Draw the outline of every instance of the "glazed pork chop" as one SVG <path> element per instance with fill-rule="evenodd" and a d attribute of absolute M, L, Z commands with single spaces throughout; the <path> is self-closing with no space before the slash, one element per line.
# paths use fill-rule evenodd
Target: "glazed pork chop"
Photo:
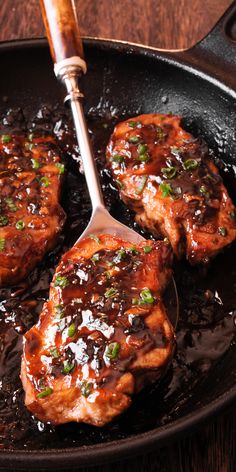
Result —
<path fill-rule="evenodd" d="M 168 238 L 176 255 L 180 258 L 185 254 L 188 260 L 193 264 L 206 263 L 221 250 L 236 238 L 236 215 L 235 208 L 222 181 L 217 168 L 210 158 L 207 146 L 200 140 L 194 138 L 180 126 L 181 118 L 177 116 L 158 114 L 147 114 L 130 119 L 118 124 L 115 128 L 107 148 L 107 163 L 117 184 L 121 198 L 136 214 L 135 218 L 139 225 L 151 231 L 154 236 L 158 237 L 162 235 Z"/>
<path fill-rule="evenodd" d="M 0 164 L 0 286 L 15 284 L 24 278 L 43 257 L 46 252 L 54 247 L 65 220 L 65 214 L 59 203 L 62 176 L 64 169 L 55 140 L 52 136 L 35 137 L 31 134 L 27 136 L 19 135 L 5 135 L 0 136 L 0 151 L 1 155 Z"/>
<path fill-rule="evenodd" d="M 103 426 L 129 407 L 132 394 L 161 377 L 172 357 L 175 345 L 175 336 L 162 301 L 161 296 L 171 277 L 172 251 L 170 245 L 163 242 L 146 241 L 137 246 L 109 235 L 101 235 L 97 237 L 92 235 L 78 243 L 64 255 L 51 283 L 49 301 L 45 303 L 38 322 L 25 334 L 22 363 L 21 376 L 25 393 L 25 405 L 40 420 L 57 424 L 73 421 L 87 423 L 97 426 Z"/>

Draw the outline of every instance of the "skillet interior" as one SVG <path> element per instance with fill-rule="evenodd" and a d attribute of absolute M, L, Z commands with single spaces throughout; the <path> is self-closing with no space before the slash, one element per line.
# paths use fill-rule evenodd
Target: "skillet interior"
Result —
<path fill-rule="evenodd" d="M 236 312 L 236 296 L 232 296 L 232 287 L 236 280 L 233 263 L 236 250 L 234 246 L 213 264 L 208 281 L 203 283 L 203 289 L 208 288 L 217 289 L 220 298 L 222 289 L 224 296 L 224 306 L 221 316 L 226 315 L 213 342 L 214 330 L 209 327 L 206 339 L 198 343 L 198 355 L 194 358 L 195 344 L 186 336 L 186 323 L 182 335 L 182 344 L 188 351 L 188 358 L 181 361 L 191 363 L 191 355 L 197 362 L 191 367 L 199 377 L 199 381 L 194 387 L 188 384 L 187 372 L 179 393 L 170 404 L 168 399 L 171 395 L 171 389 L 177 392 L 178 386 L 174 385 L 178 376 L 173 379 L 171 371 L 163 387 L 167 399 L 164 413 L 160 402 L 158 390 L 146 391 L 138 398 L 126 417 L 102 431 L 98 431 L 87 427 L 66 427 L 54 436 L 50 432 L 50 441 L 47 433 L 42 443 L 40 438 L 34 443 L 29 441 L 26 449 L 23 441 L 18 440 L 10 445 L 15 450 L 8 467 L 21 464 L 24 457 L 23 449 L 31 450 L 43 447 L 48 451 L 27 455 L 28 464 L 38 469 L 37 456 L 42 457 L 41 466 L 50 467 L 48 454 L 52 453 L 51 460 L 58 468 L 70 464 L 80 464 L 91 463 L 108 458 L 110 453 L 114 459 L 116 453 L 143 446 L 157 439 L 166 439 L 188 426 L 193 425 L 212 411 L 223 406 L 236 395 L 236 347 L 233 339 L 234 329 L 233 317 Z M 235 158 L 235 93 L 199 75 L 194 71 L 185 70 L 169 56 L 139 48 L 99 41 L 86 41 L 85 53 L 90 70 L 82 84 L 86 99 L 86 111 L 94 123 L 97 119 L 116 121 L 125 117 L 148 112 L 171 112 L 184 116 L 184 126 L 196 136 L 202 135 L 219 160 L 225 162 L 224 175 L 232 196 L 236 203 L 236 194 L 233 189 Z M 16 43 L 0 47 L 2 73 L 0 80 L 1 114 L 9 107 L 21 106 L 29 116 L 36 111 L 43 103 L 55 104 L 62 101 L 63 91 L 54 78 L 51 61 L 44 41 L 28 43 Z M 9 452 L 0 452 L 1 466 L 9 459 Z M 196 329 L 200 334 L 205 325 L 195 320 Z M 196 277 L 197 285 L 201 286 L 200 277 Z M 153 409 L 155 402 L 155 418 L 153 422 Z M 180 286 L 184 283 L 181 275 L 179 282 Z M 73 454 L 68 448 L 75 448 Z M 79 236 L 76 232 L 74 239 Z M 54 451 L 61 448 L 59 453 Z"/>

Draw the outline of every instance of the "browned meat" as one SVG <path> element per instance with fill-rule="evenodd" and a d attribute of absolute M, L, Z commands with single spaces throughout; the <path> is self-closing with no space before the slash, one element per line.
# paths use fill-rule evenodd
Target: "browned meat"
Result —
<path fill-rule="evenodd" d="M 102 426 L 127 409 L 131 402 L 131 394 L 140 390 L 143 386 L 160 378 L 172 356 L 175 344 L 173 329 L 160 297 L 171 276 L 172 252 L 170 246 L 162 242 L 147 241 L 137 246 L 109 235 L 102 235 L 98 237 L 90 236 L 79 243 L 64 255 L 51 284 L 49 301 L 45 303 L 39 322 L 25 334 L 21 377 L 26 394 L 25 399 L 26 406 L 38 419 L 58 424 L 73 421 L 89 423 L 98 426 Z"/>
<path fill-rule="evenodd" d="M 0 286 L 8 284 L 12 285 L 23 279 L 42 258 L 46 252 L 54 246 L 64 223 L 65 215 L 59 203 L 62 175 L 64 167 L 60 159 L 54 138 L 50 136 L 34 138 L 32 134 L 26 137 L 17 135 L 2 135 L 0 139 L 0 151 L 1 155 L 0 164 Z"/>
<path fill-rule="evenodd" d="M 191 264 L 206 263 L 224 247 L 233 241 L 236 235 L 236 214 L 235 209 L 220 176 L 217 168 L 209 157 L 207 146 L 182 129 L 180 125 L 181 118 L 177 116 L 153 114 L 139 116 L 120 123 L 116 126 L 107 148 L 107 161 L 120 192 L 120 196 L 126 204 L 136 212 L 136 221 L 157 236 L 161 234 L 168 237 L 176 255 L 180 258 L 185 253 Z"/>

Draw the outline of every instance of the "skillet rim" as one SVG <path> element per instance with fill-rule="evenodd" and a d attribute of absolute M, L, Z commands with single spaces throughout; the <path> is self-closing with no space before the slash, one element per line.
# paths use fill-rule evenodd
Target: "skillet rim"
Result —
<path fill-rule="evenodd" d="M 0 449 L 0 470 L 13 469 L 23 470 L 27 467 L 33 467 L 33 470 L 39 470 L 43 467 L 47 470 L 55 466 L 60 470 L 70 467 L 77 468 L 110 462 L 127 458 L 134 455 L 138 450 L 138 455 L 149 452 L 156 446 L 160 447 L 168 441 L 172 442 L 197 428 L 214 414 L 224 411 L 236 398 L 236 383 L 226 392 L 202 407 L 193 414 L 189 413 L 169 423 L 151 430 L 122 439 L 92 445 L 60 449 L 42 450 Z M 82 37 L 86 45 L 91 46 L 98 45 L 106 49 L 129 53 L 138 53 L 147 57 L 157 59 L 168 63 L 210 82 L 236 100 L 236 85 L 234 90 L 232 86 L 217 78 L 203 66 L 198 63 L 198 68 L 191 58 L 191 54 L 194 58 L 194 48 L 182 50 L 165 50 L 125 41 L 92 37 Z M 6 41 L 0 43 L 0 52 L 25 48 L 29 49 L 37 47 L 48 48 L 47 39 L 40 37 Z"/>

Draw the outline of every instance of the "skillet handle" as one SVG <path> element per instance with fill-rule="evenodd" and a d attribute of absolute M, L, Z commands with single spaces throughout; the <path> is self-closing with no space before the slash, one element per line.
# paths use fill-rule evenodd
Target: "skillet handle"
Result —
<path fill-rule="evenodd" d="M 235 0 L 227 10 L 207 36 L 189 50 L 182 52 L 182 56 L 186 59 L 189 57 L 197 66 L 205 65 L 206 71 L 211 73 L 216 77 L 232 86 L 236 87 L 236 0 Z"/>
<path fill-rule="evenodd" d="M 83 47 L 78 24 L 74 0 L 40 0 L 40 6 L 52 57 L 54 64 L 55 72 L 57 76 L 57 71 L 62 65 L 66 66 L 75 65 L 85 73 L 86 71 L 86 65 L 84 58 Z"/>

